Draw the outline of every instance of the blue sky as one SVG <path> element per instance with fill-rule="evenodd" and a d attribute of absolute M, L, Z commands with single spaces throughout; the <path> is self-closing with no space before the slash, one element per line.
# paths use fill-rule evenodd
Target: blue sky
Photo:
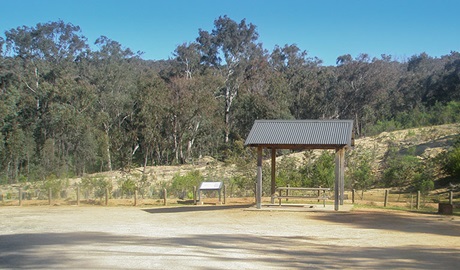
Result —
<path fill-rule="evenodd" d="M 238 22 L 243 19 L 257 26 L 259 40 L 268 51 L 272 51 L 275 45 L 296 44 L 301 49 L 307 51 L 309 56 L 322 59 L 325 65 L 333 65 L 338 56 L 349 53 L 354 57 L 361 53 L 367 53 L 372 57 L 378 57 L 382 54 L 392 55 L 401 60 L 423 52 L 435 57 L 448 54 L 452 51 L 460 51 L 460 0 L 348 0 L 344 1 L 334 0 L 285 0 L 281 1 L 269 0 L 229 0 L 225 1 L 209 0 L 165 0 L 161 1 L 149 0 L 77 0 L 0 0 L 1 13 L 0 20 L 1 37 L 5 31 L 23 25 L 32 27 L 39 23 L 61 20 L 81 27 L 82 33 L 88 39 L 88 43 L 93 44 L 97 37 L 104 35 L 130 49 L 144 52 L 143 58 L 157 60 L 169 58 L 176 47 L 182 43 L 194 41 L 198 35 L 198 29 L 212 31 L 214 20 L 220 16 L 225 15 Z"/>

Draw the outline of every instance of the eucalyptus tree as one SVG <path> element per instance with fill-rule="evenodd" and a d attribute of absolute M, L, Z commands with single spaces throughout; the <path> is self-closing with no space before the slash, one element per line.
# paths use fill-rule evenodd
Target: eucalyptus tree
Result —
<path fill-rule="evenodd" d="M 85 37 L 81 35 L 79 26 L 70 25 L 60 21 L 42 24 L 38 24 L 34 27 L 19 27 L 5 32 L 6 40 L 6 48 L 11 59 L 10 72 L 14 74 L 20 99 L 18 113 L 20 127 L 27 138 L 35 138 L 40 160 L 46 172 L 56 174 L 67 173 L 72 165 L 70 157 L 80 134 L 73 132 L 75 109 L 72 103 L 74 99 L 70 96 L 75 84 L 75 71 L 76 65 L 75 60 L 88 50 Z M 30 143 L 23 143 L 24 147 L 30 148 Z M 13 134 L 22 134 L 19 131 Z"/>
<path fill-rule="evenodd" d="M 294 44 L 282 47 L 276 46 L 270 57 L 270 62 L 274 70 L 282 74 L 286 81 L 290 92 L 290 98 L 292 101 L 289 107 L 292 115 L 297 119 L 319 118 L 325 101 L 324 96 L 325 92 L 320 87 L 319 75 L 321 71 L 321 61 L 317 58 L 308 57 L 308 53 L 302 50 Z"/>
<path fill-rule="evenodd" d="M 437 61 L 444 66 L 435 72 L 431 72 L 427 80 L 427 90 L 426 95 L 424 99 L 427 104 L 432 106 L 438 102 L 442 103 L 446 103 L 453 100 L 456 101 L 460 101 L 460 52 L 451 52 L 450 54 L 442 57 Z"/>
<path fill-rule="evenodd" d="M 234 137 L 240 139 L 247 136 L 253 124 L 255 119 L 288 119 L 292 118 L 291 112 L 289 111 L 289 107 L 292 101 L 290 90 L 286 80 L 281 73 L 273 69 L 270 64 L 270 55 L 265 51 L 260 49 L 255 51 L 249 59 L 245 77 L 241 89 L 239 99 L 235 101 L 234 116 L 234 120 L 232 124 L 234 132 Z"/>
<path fill-rule="evenodd" d="M 178 68 L 178 72 L 177 76 L 182 76 L 190 80 L 194 74 L 198 73 L 201 68 L 200 63 L 201 59 L 201 55 L 199 49 L 199 44 L 193 42 L 188 44 L 186 43 L 179 45 L 175 50 L 173 54 L 175 57 L 173 63 L 177 63 Z"/>
<path fill-rule="evenodd" d="M 136 88 L 136 74 L 138 74 L 135 64 L 139 57 L 139 53 L 134 53 L 128 48 L 123 48 L 121 44 L 102 35 L 95 43 L 99 49 L 91 53 L 89 62 L 90 66 L 87 71 L 87 75 L 91 83 L 95 88 L 97 98 L 94 104 L 94 117 L 96 124 L 102 132 L 103 155 L 107 170 L 113 170 L 113 160 L 112 156 L 115 155 L 119 167 L 129 166 L 133 154 L 138 146 L 137 141 L 136 132 L 132 132 L 132 126 L 134 122 L 134 109 L 135 105 L 132 96 Z"/>
<path fill-rule="evenodd" d="M 231 122 L 231 113 L 233 102 L 238 95 L 240 87 L 244 80 L 245 72 L 248 65 L 248 60 L 254 51 L 262 45 L 256 43 L 259 35 L 256 30 L 256 26 L 250 23 L 248 25 L 244 19 L 238 23 L 226 16 L 222 16 L 214 21 L 214 29 L 210 32 L 200 29 L 197 41 L 200 46 L 200 50 L 202 55 L 202 63 L 214 69 L 223 77 L 224 81 L 220 94 L 224 100 L 225 144 L 229 141 L 230 128 Z"/>
<path fill-rule="evenodd" d="M 379 120 L 389 116 L 390 112 L 388 99 L 390 98 L 389 94 L 393 92 L 399 79 L 398 69 L 396 65 L 391 61 L 391 57 L 384 56 L 380 59 L 375 58 L 371 59 L 368 54 L 360 54 L 354 59 L 349 55 L 345 55 L 338 57 L 337 61 L 335 89 L 336 101 L 335 118 L 347 118 L 354 119 L 355 131 L 358 136 L 362 134 L 367 125 L 374 123 Z"/>
<path fill-rule="evenodd" d="M 162 164 L 162 149 L 167 149 L 167 137 L 163 136 L 165 123 L 167 123 L 167 113 L 169 105 L 168 100 L 167 101 L 169 92 L 166 84 L 163 79 L 160 78 L 157 73 L 148 68 L 144 69 L 138 79 L 135 96 L 136 104 L 136 124 L 138 127 L 140 146 L 143 157 L 144 173 L 150 159 L 155 160 L 157 164 Z"/>
<path fill-rule="evenodd" d="M 212 118 L 212 112 L 215 108 L 216 101 L 211 90 L 210 92 L 208 88 L 216 87 L 214 82 L 205 76 L 199 76 L 189 79 L 181 77 L 176 77 L 172 78 L 169 84 L 170 95 L 168 104 L 170 105 L 169 111 L 171 122 L 171 132 L 173 140 L 174 153 L 176 162 L 182 163 L 192 158 L 192 148 L 199 133 L 205 123 L 210 122 L 204 120 Z M 184 154 L 184 147 L 187 149 Z"/>

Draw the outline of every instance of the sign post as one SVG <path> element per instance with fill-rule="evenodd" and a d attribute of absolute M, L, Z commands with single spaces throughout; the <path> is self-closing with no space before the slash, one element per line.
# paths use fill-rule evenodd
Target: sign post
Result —
<path fill-rule="evenodd" d="M 198 195 L 198 199 L 203 205 L 203 201 L 201 199 L 201 193 L 203 190 L 210 191 L 218 191 L 219 197 L 219 203 L 221 203 L 221 191 L 223 186 L 223 182 L 202 182 L 199 188 Z"/>

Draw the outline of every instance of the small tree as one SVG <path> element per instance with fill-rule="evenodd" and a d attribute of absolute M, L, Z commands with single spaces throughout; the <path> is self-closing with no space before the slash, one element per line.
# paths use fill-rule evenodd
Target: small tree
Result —
<path fill-rule="evenodd" d="M 335 154 L 329 151 L 323 151 L 321 155 L 316 159 L 312 163 L 310 159 L 308 162 L 304 161 L 304 165 L 301 171 L 305 178 L 304 180 L 305 186 L 311 186 L 316 187 L 320 186 L 325 187 L 333 187 L 335 176 L 335 165 L 334 160 Z"/>
<path fill-rule="evenodd" d="M 418 176 L 420 169 L 421 164 L 419 160 L 416 156 L 408 155 L 401 156 L 397 156 L 387 161 L 385 169 L 383 173 L 383 178 L 385 187 L 401 187 L 406 186 L 412 182 Z"/>
<path fill-rule="evenodd" d="M 170 188 L 170 192 L 180 198 L 183 198 L 187 196 L 189 199 L 193 198 L 193 194 L 192 191 L 194 186 L 199 186 L 202 181 L 203 183 L 204 179 L 204 178 L 200 172 L 200 171 L 195 170 L 190 172 L 189 172 L 182 176 L 178 173 L 175 174 L 172 180 L 172 183 Z"/>
<path fill-rule="evenodd" d="M 87 191 L 89 193 L 94 192 L 94 196 L 97 198 L 102 199 L 105 195 L 106 190 L 107 190 L 111 191 L 113 187 L 112 182 L 109 180 L 105 179 L 101 177 L 83 177 L 81 181 L 81 185 L 83 189 Z"/>
<path fill-rule="evenodd" d="M 459 137 L 453 146 L 448 152 L 441 156 L 441 161 L 443 165 L 443 170 L 449 175 L 453 177 L 458 181 L 455 182 L 460 182 L 460 137 Z"/>
<path fill-rule="evenodd" d="M 359 189 L 363 191 L 369 189 L 375 180 L 375 175 L 372 166 L 373 161 L 375 157 L 375 153 L 368 150 L 364 150 L 356 149 L 348 155 L 347 166 L 348 170 L 346 172 L 347 178 L 352 189 Z"/>
<path fill-rule="evenodd" d="M 299 169 L 297 159 L 292 157 L 285 156 L 282 160 L 278 162 L 278 165 L 276 171 L 277 173 L 276 178 L 276 182 L 277 186 L 287 186 L 288 184 L 293 187 L 302 187 L 302 181 L 304 177 Z"/>

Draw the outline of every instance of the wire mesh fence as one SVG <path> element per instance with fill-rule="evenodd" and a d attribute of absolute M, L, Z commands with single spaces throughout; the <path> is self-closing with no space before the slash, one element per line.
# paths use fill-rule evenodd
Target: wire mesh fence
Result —
<path fill-rule="evenodd" d="M 126 191 L 121 188 L 105 187 L 96 188 L 92 187 L 71 186 L 64 188 L 22 187 L 12 187 L 0 189 L 0 205 L 6 206 L 23 205 L 136 205 L 162 205 L 166 204 L 166 199 L 173 203 L 179 200 L 193 199 L 193 191 L 183 191 L 184 196 L 177 196 L 177 193 L 169 192 L 166 189 L 159 186 L 152 186 L 146 189 L 133 191 L 133 190 Z M 347 190 L 344 194 L 344 202 L 348 204 L 367 205 L 379 207 L 405 208 L 408 209 L 431 209 L 435 211 L 440 203 L 445 203 L 451 204 L 456 208 L 460 208 L 460 192 L 449 191 L 427 194 L 423 194 L 416 192 L 411 193 L 385 189 L 375 189 L 373 190 Z M 285 199 L 286 203 L 319 203 L 317 191 L 310 191 L 306 196 L 305 191 L 299 190 L 291 190 L 290 195 L 297 198 Z M 226 195 L 228 198 L 245 197 L 247 202 L 254 197 L 253 190 L 248 190 L 247 192 L 235 191 L 228 189 Z M 334 191 L 330 190 L 321 195 L 327 197 L 328 203 L 333 203 L 334 197 Z M 265 201 L 270 201 L 270 197 L 266 194 Z M 213 193 L 208 196 L 213 198 Z M 305 198 L 301 198 L 304 194 Z"/>

